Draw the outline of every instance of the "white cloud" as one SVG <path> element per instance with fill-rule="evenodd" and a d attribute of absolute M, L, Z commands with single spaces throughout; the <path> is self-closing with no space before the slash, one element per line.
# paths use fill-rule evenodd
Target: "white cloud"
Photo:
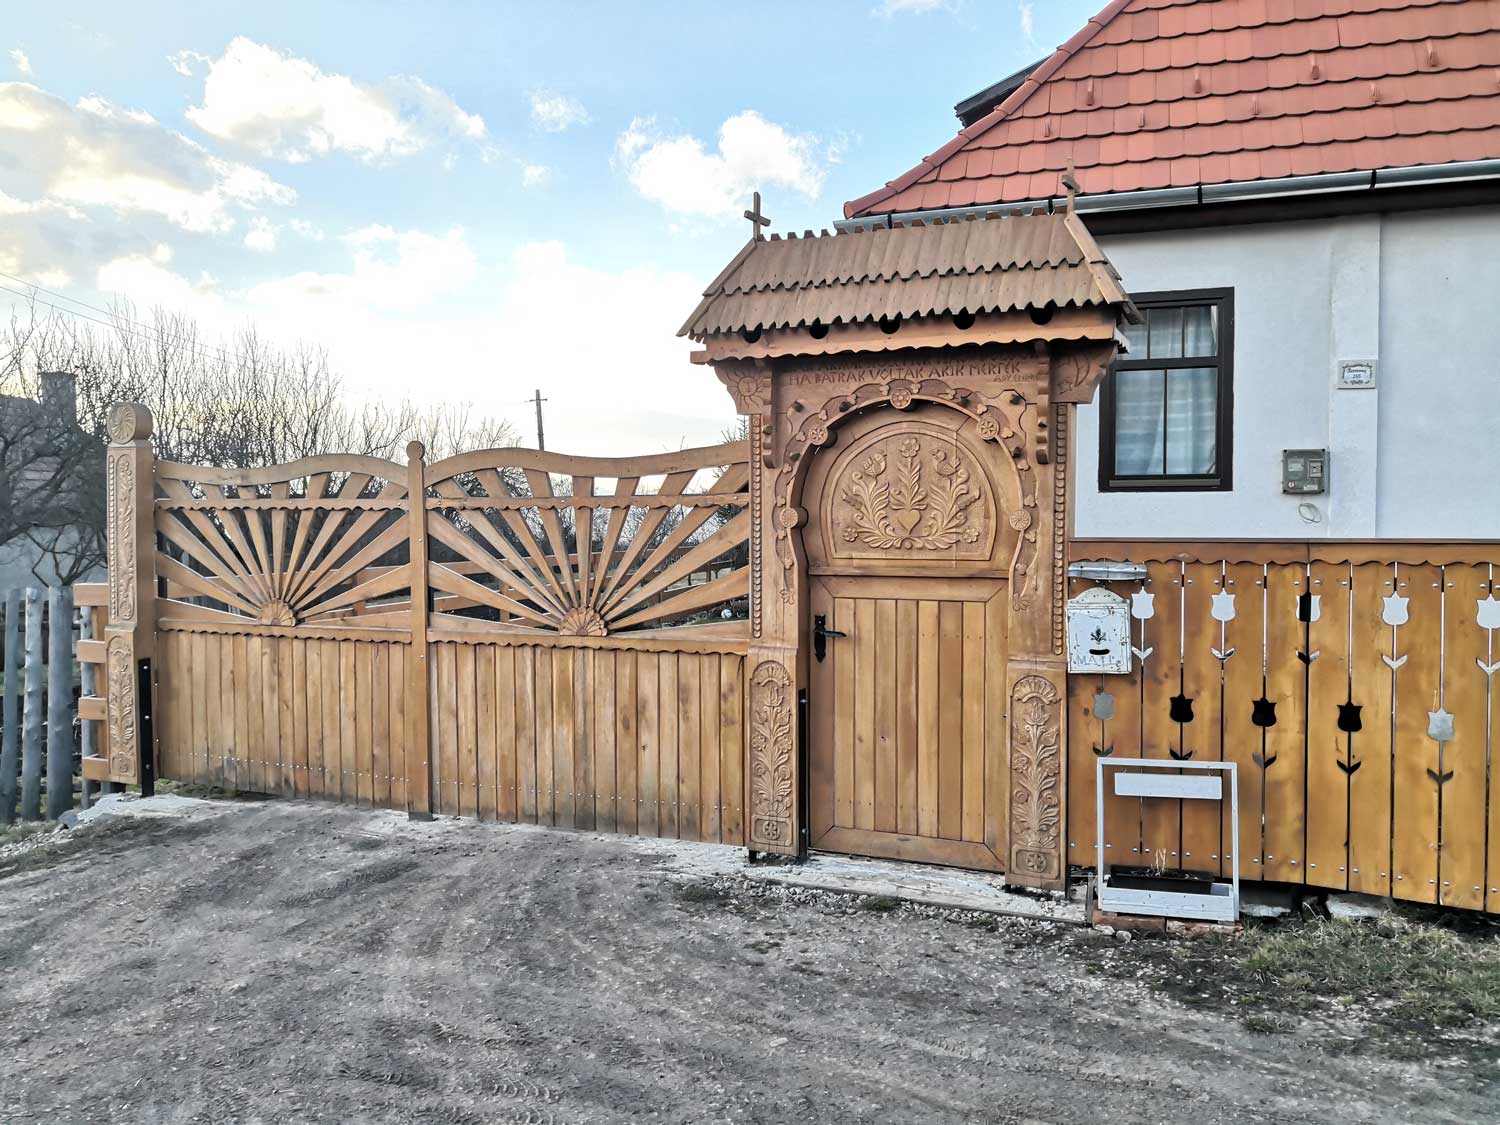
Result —
<path fill-rule="evenodd" d="M 1023 34 L 1029 42 L 1034 43 L 1035 24 L 1034 19 L 1034 5 L 1028 0 L 1021 0 L 1019 7 L 1020 25 Z"/>
<path fill-rule="evenodd" d="M 288 221 L 288 225 L 292 231 L 301 237 L 314 241 L 322 242 L 325 236 L 324 231 L 315 224 L 306 220 L 294 218 Z"/>
<path fill-rule="evenodd" d="M 123 256 L 108 262 L 98 270 L 94 283 L 102 295 L 126 297 L 139 308 L 148 309 L 156 306 L 193 315 L 201 320 L 205 327 L 217 328 L 226 324 L 224 301 L 215 279 L 205 273 L 194 283 L 170 269 L 173 253 L 167 244 L 159 244 L 151 252 Z"/>
<path fill-rule="evenodd" d="M 336 308 L 342 317 L 369 310 L 406 310 L 427 304 L 466 285 L 475 276 L 478 260 L 462 229 L 456 227 L 441 236 L 415 231 L 398 232 L 386 225 L 372 225 L 343 236 L 350 249 L 351 267 L 345 272 L 306 271 L 258 284 L 246 293 L 249 301 L 288 313 L 299 306 L 309 310 L 321 306 L 320 320 Z"/>
<path fill-rule="evenodd" d="M 32 65 L 25 51 L 20 48 L 10 50 L 9 55 L 19 73 L 29 76 L 34 73 Z"/>
<path fill-rule="evenodd" d="M 193 77 L 198 65 L 211 62 L 209 56 L 190 50 L 185 49 L 168 56 L 167 61 L 178 74 L 184 77 Z"/>
<path fill-rule="evenodd" d="M 887 18 L 900 14 L 922 14 L 941 9 L 946 9 L 949 5 L 947 0 L 886 0 L 872 13 Z"/>
<path fill-rule="evenodd" d="M 590 118 L 584 106 L 577 100 L 563 94 L 545 91 L 533 91 L 530 96 L 531 120 L 535 126 L 548 132 L 560 132 L 574 125 L 587 123 Z"/>
<path fill-rule="evenodd" d="M 374 85 L 321 70 L 317 65 L 239 36 L 209 65 L 201 104 L 187 109 L 188 119 L 206 132 L 265 156 L 299 162 L 341 151 L 363 159 L 405 156 L 444 138 L 481 141 L 487 133 L 483 119 L 460 108 L 449 95 L 414 77 L 395 77 Z"/>
<path fill-rule="evenodd" d="M 248 230 L 243 240 L 243 244 L 246 248 L 260 252 L 270 252 L 276 249 L 277 229 L 265 216 L 257 216 L 252 219 Z"/>
<path fill-rule="evenodd" d="M 547 166 L 535 164 L 524 164 L 522 171 L 522 183 L 524 187 L 530 188 L 539 187 L 546 183 L 550 177 L 552 171 Z"/>
<path fill-rule="evenodd" d="M 253 167 L 221 159 L 197 143 L 161 125 L 145 112 L 123 109 L 97 96 L 84 97 L 75 106 L 28 83 L 0 83 L 0 166 L 13 170 L 9 185 L 31 199 L 159 216 L 179 228 L 197 232 L 229 230 L 234 224 L 234 212 L 266 204 L 281 205 L 295 201 L 295 192 Z"/>
<path fill-rule="evenodd" d="M 726 120 L 719 132 L 717 153 L 708 151 L 701 139 L 687 134 L 672 136 L 658 132 L 652 120 L 637 118 L 617 140 L 615 159 L 639 193 L 678 215 L 714 218 L 737 218 L 752 191 L 781 186 L 812 200 L 818 196 L 826 173 L 817 157 L 817 139 L 810 134 L 796 134 L 752 111 L 744 111 Z"/>

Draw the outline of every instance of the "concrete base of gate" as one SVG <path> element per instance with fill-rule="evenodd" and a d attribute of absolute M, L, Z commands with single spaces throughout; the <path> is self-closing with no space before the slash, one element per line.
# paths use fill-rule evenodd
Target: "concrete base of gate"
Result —
<path fill-rule="evenodd" d="M 1054 894 L 1020 894 L 1005 889 L 1002 877 L 951 868 L 816 852 L 804 865 L 750 866 L 740 872 L 749 879 L 840 893 L 879 896 L 947 909 L 958 909 L 1060 922 L 1086 923 L 1084 906 Z"/>

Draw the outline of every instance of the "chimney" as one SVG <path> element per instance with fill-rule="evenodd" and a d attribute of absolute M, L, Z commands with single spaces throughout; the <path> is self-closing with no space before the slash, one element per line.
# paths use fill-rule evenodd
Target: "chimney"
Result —
<path fill-rule="evenodd" d="M 44 411 L 67 426 L 75 426 L 77 421 L 76 384 L 74 373 L 65 371 L 39 372 L 40 388 L 40 403 Z"/>

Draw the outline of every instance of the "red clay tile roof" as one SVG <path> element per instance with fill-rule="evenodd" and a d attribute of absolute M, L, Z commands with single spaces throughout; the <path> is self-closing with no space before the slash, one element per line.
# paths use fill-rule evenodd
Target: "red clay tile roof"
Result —
<path fill-rule="evenodd" d="M 1500 158 L 1500 0 L 1115 0 L 1045 61 L 1001 105 L 886 187 L 845 204 L 845 216 L 1017 202 L 1060 195 L 1059 175 L 1073 158 L 1081 192 L 1095 194 Z"/>

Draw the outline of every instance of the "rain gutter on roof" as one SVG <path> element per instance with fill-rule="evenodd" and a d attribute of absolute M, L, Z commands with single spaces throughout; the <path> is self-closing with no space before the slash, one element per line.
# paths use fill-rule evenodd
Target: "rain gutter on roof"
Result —
<path fill-rule="evenodd" d="M 1306 195 L 1377 190 L 1383 188 L 1446 184 L 1500 178 L 1500 159 L 1476 161 L 1232 183 L 1078 196 L 1075 205 L 1080 214 L 1263 200 Z M 1055 196 L 1015 202 L 903 212 L 839 220 L 833 225 L 841 232 L 886 227 L 899 223 L 950 221 L 997 213 L 1054 211 L 1066 205 L 1063 196 Z"/>

